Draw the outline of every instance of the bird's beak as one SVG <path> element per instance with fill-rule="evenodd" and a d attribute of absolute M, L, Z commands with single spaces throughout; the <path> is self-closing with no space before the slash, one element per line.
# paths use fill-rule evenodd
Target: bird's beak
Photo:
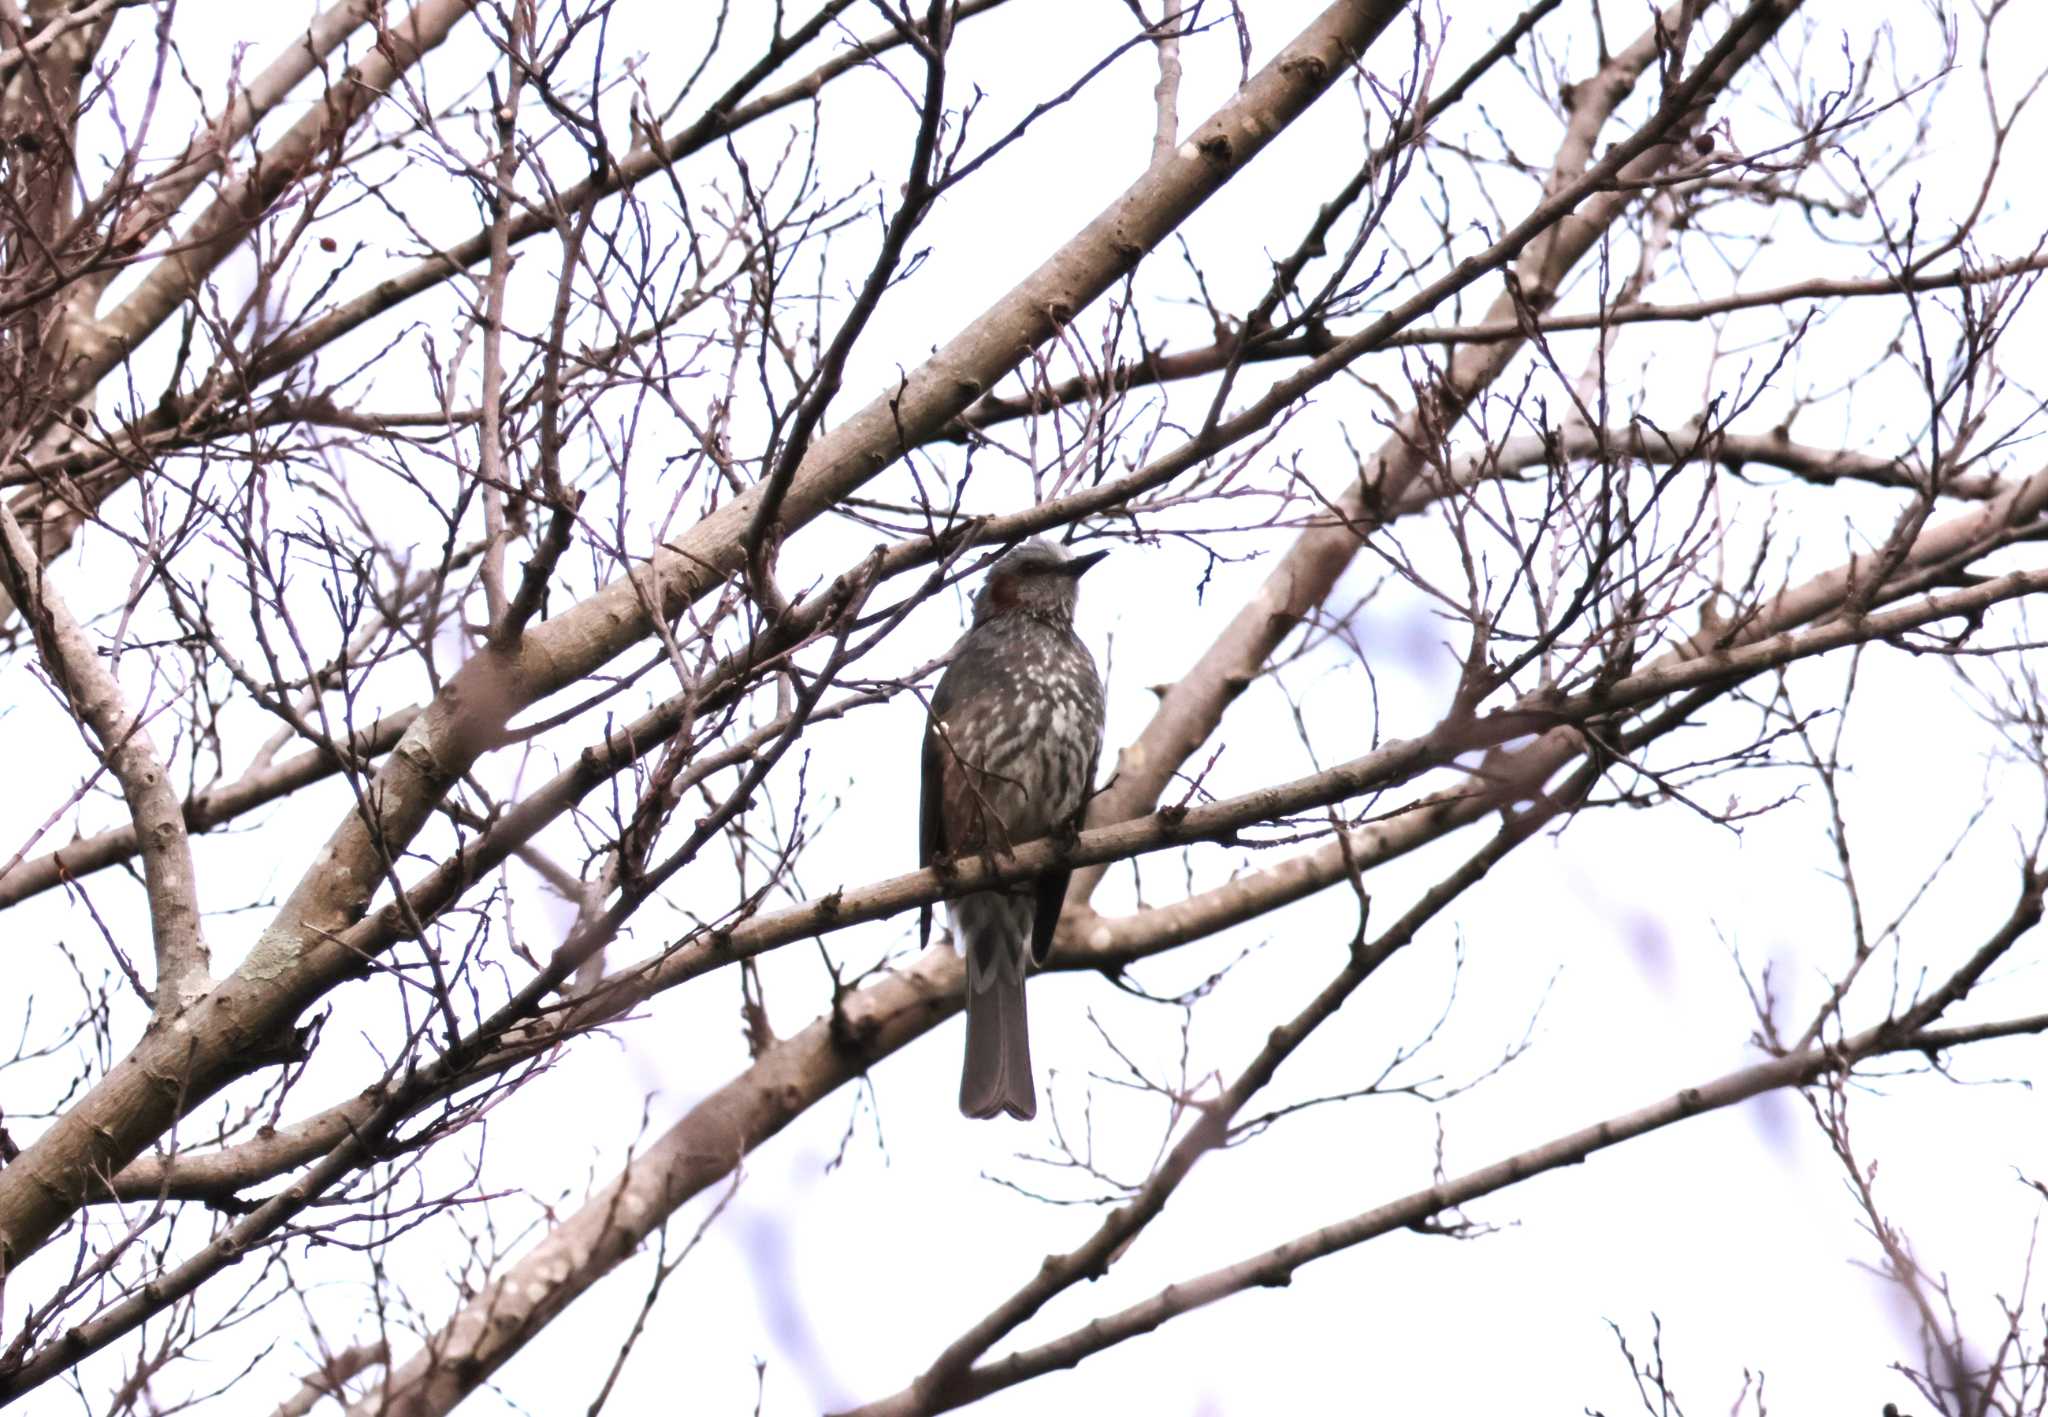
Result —
<path fill-rule="evenodd" d="M 1074 557 L 1059 568 L 1060 573 L 1072 579 L 1077 579 L 1110 554 L 1106 549 L 1082 556 Z"/>

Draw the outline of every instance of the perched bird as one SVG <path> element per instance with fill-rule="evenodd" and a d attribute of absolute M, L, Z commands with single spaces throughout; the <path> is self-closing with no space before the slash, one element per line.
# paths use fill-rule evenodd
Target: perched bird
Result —
<path fill-rule="evenodd" d="M 998 854 L 1078 821 L 1090 795 L 1102 741 L 1105 695 L 1094 661 L 1072 627 L 1079 577 L 1108 553 L 1071 557 L 1052 543 L 1032 539 L 995 563 L 974 603 L 973 621 L 934 692 L 923 752 L 920 862 Z M 967 1037 L 959 1103 L 964 1115 L 986 1119 L 1001 1111 L 1029 1120 L 1036 1111 L 1024 991 L 1028 962 L 1042 962 L 1049 950 L 1070 873 L 1057 868 L 1030 879 L 949 902 L 955 942 L 966 958 Z"/>

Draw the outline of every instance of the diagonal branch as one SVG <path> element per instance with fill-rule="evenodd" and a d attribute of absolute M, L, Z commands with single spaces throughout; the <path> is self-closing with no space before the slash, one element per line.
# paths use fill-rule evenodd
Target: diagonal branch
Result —
<path fill-rule="evenodd" d="M 1222 1268 L 1172 1284 L 1154 1296 L 1047 1343 L 1015 1353 L 964 1375 L 936 1407 L 912 1389 L 862 1407 L 842 1417 L 897 1417 L 948 1410 L 1046 1373 L 1074 1367 L 1089 1356 L 1157 1329 L 1171 1319 L 1248 1289 L 1285 1286 L 1302 1266 L 1391 1233 L 1412 1229 L 1444 1212 L 1554 1170 L 1577 1165 L 1614 1146 L 1773 1091 L 1806 1086 L 1875 1058 L 1953 1046 L 1947 1031 L 1901 1032 L 1881 1024 L 1829 1048 L 1816 1048 L 1758 1064 L 1682 1090 L 1662 1100 L 1569 1133 L 1544 1144 L 1302 1236 L 1296 1240 Z M 1989 1026 L 1986 1037 L 2022 1036 L 2048 1031 L 2048 1015 L 2035 1015 Z"/>
<path fill-rule="evenodd" d="M 8 592 L 27 613 L 44 666 L 67 698 L 78 720 L 90 728 L 99 745 L 101 760 L 123 790 L 142 855 L 156 957 L 155 1012 L 160 1021 L 173 1019 L 210 984 L 208 951 L 201 930 L 195 870 L 182 808 L 141 718 L 129 711 L 120 687 L 82 628 L 45 577 L 29 536 L 10 510 L 0 503 L 0 550 Z"/>
<path fill-rule="evenodd" d="M 301 788 L 330 776 L 343 766 L 338 757 L 321 748 L 314 748 L 279 763 L 268 764 L 190 798 L 180 807 L 187 832 L 204 832 L 265 805 L 287 798 Z M 22 861 L 0 874 L 0 909 L 139 854 L 143 844 L 132 822 L 82 837 L 44 855 Z M 420 711 L 407 708 L 356 731 L 347 746 L 358 764 L 389 751 Z"/>
<path fill-rule="evenodd" d="M 1530 335 L 1601 331 L 1624 325 L 1696 322 L 1746 310 L 1783 310 L 1800 302 L 1887 297 L 2002 283 L 2048 270 L 2048 255 L 2037 254 L 1984 265 L 1962 264 L 1951 270 L 1864 279 L 1812 278 L 1754 291 L 1689 302 L 1631 302 L 1587 313 L 1547 314 L 1532 320 L 1496 319 L 1470 325 L 1424 326 L 1393 332 L 1378 343 L 1382 349 L 1518 342 Z M 1010 421 L 1136 389 L 1215 374 L 1235 365 L 1289 360 L 1326 354 L 1350 337 L 1334 330 L 1312 330 L 1284 338 L 1247 340 L 1235 334 L 1200 348 L 1161 350 L 1097 375 L 1078 376 L 1017 397 L 984 396 L 940 433 L 945 440 L 966 441 L 977 432 Z"/>
<path fill-rule="evenodd" d="M 360 957 L 343 942 L 377 884 L 477 756 L 502 741 L 505 724 L 518 709 L 576 681 L 650 633 L 652 612 L 665 617 L 739 569 L 757 490 L 722 506 L 659 552 L 648 566 L 534 629 L 512 650 L 479 653 L 454 675 L 365 787 L 361 811 L 343 820 L 239 968 L 201 1000 L 180 1037 L 146 1036 L 0 1176 L 0 1270 L 13 1267 L 86 1199 L 92 1176 L 116 1172 L 168 1127 L 180 1110 L 206 1098 L 245 1068 L 250 1054 L 278 1038 L 307 1006 L 360 968 Z M 1339 0 L 1199 129 L 1174 160 L 1147 170 L 1113 206 L 896 388 L 834 428 L 814 445 L 788 492 L 782 518 L 790 528 L 806 524 L 935 430 L 1132 267 L 1330 87 L 1401 8 L 1404 0 Z"/>
<path fill-rule="evenodd" d="M 145 186 L 117 225 L 112 244 L 117 251 L 135 250 L 163 233 L 186 201 L 208 177 L 220 171 L 232 147 L 248 137 L 263 118 L 278 108 L 298 85 L 319 68 L 365 23 L 375 20 L 385 8 L 381 0 L 340 0 L 313 18 L 302 33 L 260 73 L 232 94 L 224 111 L 173 160 L 165 171 Z M 102 290 L 115 272 L 109 270 L 89 278 L 95 292 Z"/>
<path fill-rule="evenodd" d="M 772 113 L 814 100 L 827 84 L 903 44 L 923 38 L 923 23 L 904 23 L 854 45 L 796 81 L 748 102 L 744 97 L 794 54 L 820 37 L 852 0 L 828 0 L 812 18 L 778 39 L 697 118 L 673 134 L 639 147 L 591 176 L 552 196 L 548 210 L 530 209 L 512 217 L 505 238 L 515 246 L 553 229 L 553 223 L 671 169 L 676 163 Z M 303 360 L 363 324 L 489 258 L 491 234 L 487 226 L 334 309 L 260 352 L 252 367 L 254 381 L 273 378 L 299 366 Z M 967 0 L 950 10 L 953 26 L 996 8 L 1008 0 Z"/>
<path fill-rule="evenodd" d="M 1486 876 L 1494 865 L 1545 825 L 1580 802 L 1599 777 L 1600 767 L 1590 762 L 1556 791 L 1506 818 L 1502 827 L 1481 849 L 1427 891 L 1393 926 L 1367 945 L 1362 921 L 1343 968 L 1295 1017 L 1274 1028 L 1245 1070 L 1215 1100 L 1196 1102 L 1197 1119 L 1128 1202 L 1113 1209 L 1081 1245 L 1062 1255 L 1048 1256 L 1028 1281 L 942 1352 L 910 1388 L 916 1411 L 949 1406 L 952 1387 L 989 1348 L 1037 1314 L 1047 1303 L 1083 1281 L 1099 1279 L 1162 1210 L 1201 1158 L 1228 1143 L 1235 1118 L 1272 1080 L 1280 1068 L 1392 956 L 1412 944 L 1422 928 Z"/>
<path fill-rule="evenodd" d="M 1399 500 L 1427 471 L 1426 457 L 1463 411 L 1508 366 L 1521 341 L 1461 347 L 1423 402 L 1384 444 L 1336 506 L 1333 522 L 1304 532 L 1194 666 L 1170 686 L 1150 722 L 1119 756 L 1112 785 L 1091 803 L 1090 821 L 1112 821 L 1144 810 L 1155 802 L 1176 771 L 1213 734 L 1224 713 L 1308 610 L 1323 602 L 1389 503 Z M 1759 0 L 1737 16 L 1686 82 L 1669 89 L 1652 118 L 1585 171 L 1595 134 L 1694 6 L 1681 0 L 1580 90 L 1572 120 L 1541 203 L 1485 253 L 1460 263 L 1453 275 L 1471 276 L 1517 254 L 1523 303 L 1537 314 L 1547 310 L 1566 274 L 1628 205 L 1624 189 L 1682 159 L 1682 145 L 1669 142 L 1768 40 L 1796 6 L 1788 0 Z M 1100 878 L 1100 871 L 1076 871 L 1067 899 L 1084 905 Z M 1497 298 L 1490 313 L 1494 321 L 1515 319 L 1517 303 L 1511 290 Z M 1400 329 L 1377 322 L 1339 348 L 1343 350 Z"/>
<path fill-rule="evenodd" d="M 1445 1212 L 1553 1170 L 1578 1164 L 1616 1145 L 1779 1089 L 1803 1087 L 1887 1054 L 1932 1052 L 1981 1037 L 2003 1037 L 2048 1032 L 2048 1015 L 2032 1015 L 1973 1031 L 1933 1030 L 1886 1021 L 1828 1046 L 1815 1046 L 1731 1072 L 1648 1105 L 1558 1137 L 1542 1145 L 1308 1233 L 1288 1243 L 1202 1275 L 1175 1282 L 1153 1296 L 1057 1338 L 959 1375 L 948 1388 L 936 1392 L 919 1384 L 848 1413 L 843 1417 L 903 1417 L 949 1410 L 1052 1371 L 1074 1367 L 1085 1358 L 1152 1331 L 1176 1317 L 1251 1288 L 1285 1286 L 1302 1266 L 1391 1233 L 1414 1228 Z M 2000 937 L 2008 939 L 2034 925 L 2041 912 L 2041 879 L 2031 871 L 2021 899 Z"/>
<path fill-rule="evenodd" d="M 402 19 L 380 30 L 378 44 L 343 76 L 316 105 L 246 169 L 246 174 L 229 182 L 186 231 L 176 246 L 127 299 L 74 339 L 78 360 L 66 374 L 65 396 L 82 397 L 177 309 L 196 294 L 205 280 L 284 194 L 325 154 L 341 142 L 372 106 L 392 91 L 400 77 L 441 44 L 474 7 L 476 0 L 424 0 Z"/>
<path fill-rule="evenodd" d="M 1540 694 L 1463 727 L 1443 726 L 1434 749 L 1414 739 L 1281 787 L 1084 832 L 1069 846 L 1040 840 L 994 862 L 973 859 L 832 893 L 811 902 L 686 937 L 654 960 L 607 976 L 531 1036 L 514 1036 L 496 1053 L 482 1053 L 464 1085 L 528 1059 L 542 1043 L 619 1019 L 656 995 L 739 960 L 1006 880 L 1026 879 L 1057 861 L 1110 861 L 1203 839 L 1228 838 L 1246 826 L 1398 783 L 1477 745 L 1505 743 L 1542 724 L 1561 724 L 1493 761 L 1476 783 L 1438 792 L 1346 832 L 1320 848 L 1172 904 L 1113 919 L 1085 914 L 1062 929 L 1052 968 L 1114 968 L 1265 912 L 1404 855 L 1498 811 L 1547 800 L 1543 786 L 1588 749 L 1577 723 L 1675 698 L 1672 704 L 1614 740 L 1618 750 L 1633 751 L 1692 718 L 1704 697 L 1788 662 L 1871 640 L 1891 638 L 1942 619 L 1978 616 L 1991 606 L 2048 589 L 2048 569 L 2003 577 L 1852 620 L 1846 617 L 1698 658 L 1663 660 L 1593 692 L 1568 697 Z M 358 1097 L 261 1138 L 213 1152 L 136 1161 L 114 1179 L 111 1195 L 220 1200 L 319 1156 L 387 1100 L 379 1091 Z M 461 868 L 472 877 L 486 873 L 530 835 L 520 806 L 493 832 L 464 852 Z M 369 953 L 386 944 L 405 912 L 391 906 L 350 934 L 348 944 Z M 416 887 L 412 911 L 427 916 L 449 893 L 431 877 Z M 649 720 L 615 734 L 621 745 L 659 739 L 659 725 Z M 943 1017 L 959 1007 L 951 994 L 937 1004 Z M 729 753 L 737 761 L 751 751 L 744 741 Z"/>

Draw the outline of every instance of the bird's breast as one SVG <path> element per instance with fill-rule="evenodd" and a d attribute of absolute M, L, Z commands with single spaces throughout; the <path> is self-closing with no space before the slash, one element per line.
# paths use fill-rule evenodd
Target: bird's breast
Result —
<path fill-rule="evenodd" d="M 994 623 L 977 628 L 941 685 L 943 727 L 963 762 L 979 777 L 978 808 L 993 808 L 1015 841 L 1039 835 L 1070 816 L 1086 799 L 1091 768 L 1099 753 L 1104 713 L 1103 688 L 1090 655 L 1070 631 L 1018 618 L 1017 625 Z"/>

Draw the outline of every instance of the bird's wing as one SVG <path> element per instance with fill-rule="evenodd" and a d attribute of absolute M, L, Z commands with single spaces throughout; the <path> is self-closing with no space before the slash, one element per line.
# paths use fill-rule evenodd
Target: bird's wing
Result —
<path fill-rule="evenodd" d="M 928 722 L 923 744 L 919 854 L 919 867 L 928 867 L 948 853 L 945 839 L 943 803 L 945 764 L 949 751 L 942 737 L 935 710 Z M 932 905 L 927 903 L 921 907 L 919 919 L 921 945 L 928 944 L 932 915 Z"/>
<path fill-rule="evenodd" d="M 1034 909 L 1031 947 L 1033 960 L 1041 965 L 1048 956 L 1071 874 L 1071 869 L 1062 868 L 1042 873 L 1034 881 Z"/>
<path fill-rule="evenodd" d="M 1059 869 L 1041 874 L 1034 883 L 1035 908 L 1033 921 L 1032 952 L 1034 961 L 1041 964 L 1047 959 L 1070 880 L 1071 869 Z M 1069 825 L 1077 832 L 1082 825 L 1095 792 L 1094 783 L 1099 764 L 1100 749 L 1099 742 L 1095 753 L 1091 755 L 1084 780 L 1086 787 L 1081 800 L 1069 823 L 1060 824 L 1062 830 Z"/>

